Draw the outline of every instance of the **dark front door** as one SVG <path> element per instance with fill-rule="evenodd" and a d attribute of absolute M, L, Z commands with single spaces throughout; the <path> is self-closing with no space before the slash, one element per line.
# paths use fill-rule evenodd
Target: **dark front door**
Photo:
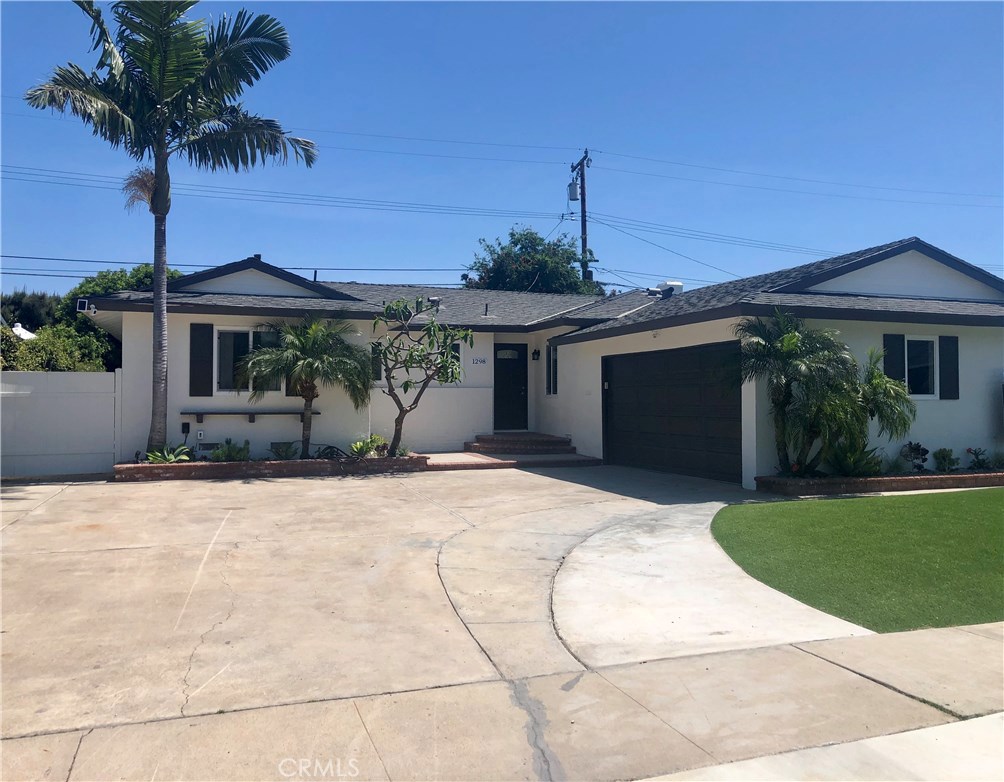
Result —
<path fill-rule="evenodd" d="M 741 482 L 741 393 L 739 379 L 739 346 L 736 341 L 687 348 L 603 357 L 604 403 L 604 458 L 608 463 L 647 468 L 732 482 Z"/>
<path fill-rule="evenodd" d="M 494 429 L 499 430 L 513 430 L 526 429 L 528 425 L 527 391 L 528 383 L 527 344 L 503 344 L 495 343 L 494 348 Z"/>

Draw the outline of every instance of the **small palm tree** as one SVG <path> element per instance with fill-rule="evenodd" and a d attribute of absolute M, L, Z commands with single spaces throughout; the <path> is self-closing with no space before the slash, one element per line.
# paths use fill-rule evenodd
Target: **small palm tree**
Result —
<path fill-rule="evenodd" d="M 850 430 L 854 424 L 853 410 L 839 400 L 846 393 L 853 394 L 857 378 L 857 363 L 848 349 L 831 330 L 806 328 L 800 318 L 778 310 L 772 318 L 745 318 L 734 325 L 734 333 L 741 341 L 741 374 L 743 381 L 765 381 L 775 432 L 775 445 L 780 469 L 783 473 L 812 471 L 821 457 L 810 457 L 813 444 L 822 437 L 832 438 Z"/>
<path fill-rule="evenodd" d="M 324 320 L 309 318 L 299 322 L 276 322 L 264 324 L 263 328 L 278 335 L 278 345 L 260 347 L 250 352 L 241 363 L 240 372 L 250 380 L 252 391 L 250 397 L 252 402 L 260 401 L 269 387 L 276 387 L 284 378 L 289 388 L 304 399 L 300 458 L 309 458 L 313 401 L 319 397 L 319 386 L 339 386 L 346 392 L 357 410 L 368 403 L 372 378 L 372 360 L 370 351 L 347 342 L 345 337 L 356 332 L 351 324 L 341 319 Z"/>
<path fill-rule="evenodd" d="M 151 427 L 146 451 L 156 451 L 165 445 L 167 422 L 167 218 L 171 205 L 169 158 L 180 155 L 196 168 L 245 170 L 270 160 L 285 163 L 291 156 L 311 167 L 317 155 L 312 141 L 287 135 L 278 122 L 249 113 L 238 100 L 246 88 L 291 53 L 287 32 L 273 16 L 240 10 L 233 18 L 222 14 L 215 26 L 187 16 L 198 1 L 131 0 L 112 4 L 112 13 L 119 29 L 114 34 L 92 0 L 74 0 L 91 21 L 92 49 L 100 51 L 96 70 L 89 71 L 73 63 L 56 68 L 48 81 L 26 92 L 25 100 L 31 107 L 72 113 L 92 128 L 93 133 L 138 161 L 151 160 L 153 174 L 127 183 L 126 191 L 132 203 L 146 203 L 154 217 L 153 352 Z"/>

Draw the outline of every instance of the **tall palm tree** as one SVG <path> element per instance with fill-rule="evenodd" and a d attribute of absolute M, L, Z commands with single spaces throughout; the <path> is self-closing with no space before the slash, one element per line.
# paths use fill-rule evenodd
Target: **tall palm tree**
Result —
<path fill-rule="evenodd" d="M 214 26 L 187 16 L 198 0 L 172 2 L 141 0 L 114 3 L 111 10 L 118 29 L 113 35 L 100 10 L 89 0 L 73 0 L 91 20 L 92 50 L 101 50 L 95 70 L 88 71 L 75 64 L 57 67 L 47 82 L 26 92 L 25 99 L 33 108 L 67 111 L 91 127 L 93 133 L 138 161 L 152 160 L 154 174 L 149 206 L 154 218 L 153 350 L 151 426 L 146 451 L 158 450 L 165 445 L 167 421 L 167 253 L 166 224 L 171 205 L 169 159 L 178 154 L 196 168 L 245 170 L 269 160 L 285 163 L 291 156 L 311 167 L 317 157 L 314 142 L 288 135 L 277 121 L 249 113 L 238 100 L 244 90 L 291 53 L 288 36 L 283 26 L 272 16 L 240 10 L 234 17 L 222 16 Z"/>
<path fill-rule="evenodd" d="M 369 403 L 372 378 L 372 356 L 368 349 L 348 343 L 345 337 L 356 332 L 351 324 L 341 319 L 323 320 L 309 318 L 299 322 L 275 322 L 262 325 L 265 330 L 277 335 L 277 345 L 254 348 L 241 363 L 239 370 L 251 383 L 251 402 L 260 402 L 269 388 L 276 389 L 284 378 L 288 388 L 304 399 L 301 441 L 301 458 L 309 458 L 313 402 L 319 395 L 319 386 L 339 386 L 346 392 L 357 410 Z"/>

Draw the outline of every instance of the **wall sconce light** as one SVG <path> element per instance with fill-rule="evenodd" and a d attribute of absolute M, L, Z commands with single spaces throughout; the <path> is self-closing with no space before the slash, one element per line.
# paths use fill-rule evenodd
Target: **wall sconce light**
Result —
<path fill-rule="evenodd" d="M 531 354 L 532 360 L 537 362 L 540 358 L 541 353 L 539 349 L 534 349 Z"/>

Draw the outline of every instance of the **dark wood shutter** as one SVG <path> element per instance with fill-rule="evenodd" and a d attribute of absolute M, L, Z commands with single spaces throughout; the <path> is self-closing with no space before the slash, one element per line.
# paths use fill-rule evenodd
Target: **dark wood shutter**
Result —
<path fill-rule="evenodd" d="M 884 373 L 891 378 L 906 382 L 905 345 L 905 335 L 899 334 L 883 334 L 884 362 Z"/>
<path fill-rule="evenodd" d="M 213 374 L 214 328 L 212 324 L 191 323 L 190 328 L 190 384 L 189 395 L 193 397 L 213 396 Z"/>
<path fill-rule="evenodd" d="M 373 379 L 376 383 L 382 381 L 382 362 L 380 356 L 380 346 L 376 343 L 371 343 L 371 366 Z"/>
<path fill-rule="evenodd" d="M 938 341 L 939 367 L 939 395 L 941 399 L 960 399 L 959 369 L 959 342 L 957 336 L 940 336 Z"/>

